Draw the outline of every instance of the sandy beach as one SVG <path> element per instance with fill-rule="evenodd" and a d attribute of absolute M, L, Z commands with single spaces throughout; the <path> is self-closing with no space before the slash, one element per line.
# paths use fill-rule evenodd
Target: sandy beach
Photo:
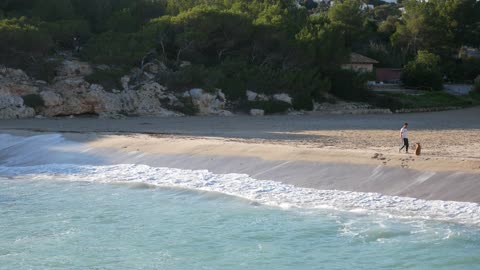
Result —
<path fill-rule="evenodd" d="M 376 115 L 314 115 L 251 117 L 244 116 L 226 117 L 194 117 L 160 118 L 147 117 L 113 120 L 89 118 L 73 118 L 10 120 L 0 122 L 0 133 L 9 133 L 17 135 L 26 135 L 52 133 L 63 133 L 68 139 L 85 143 L 95 149 L 101 149 L 105 152 L 125 153 L 163 157 L 156 159 L 155 166 L 170 166 L 189 169 L 208 169 L 218 173 L 244 173 L 264 179 L 271 179 L 308 187 L 374 192 L 431 199 L 449 199 L 479 202 L 480 177 L 480 107 L 463 110 L 412 114 Z M 404 121 L 410 122 L 410 143 L 420 142 L 423 147 L 422 155 L 399 153 L 399 129 Z M 390 178 L 412 178 L 400 185 L 378 179 L 370 183 L 354 183 L 346 176 L 361 175 L 362 168 L 367 168 L 362 177 L 370 179 L 374 168 L 383 168 Z M 332 175 L 338 178 L 320 181 L 322 166 L 331 167 L 340 166 Z M 437 182 L 421 183 L 424 187 L 413 186 L 427 172 Z M 341 181 L 342 171 L 349 171 Z M 452 191 L 451 186 L 456 186 L 457 191 Z M 322 177 L 328 178 L 330 171 Z M 358 166 L 353 171 L 351 166 Z M 465 185 L 459 185 L 463 180 Z"/>

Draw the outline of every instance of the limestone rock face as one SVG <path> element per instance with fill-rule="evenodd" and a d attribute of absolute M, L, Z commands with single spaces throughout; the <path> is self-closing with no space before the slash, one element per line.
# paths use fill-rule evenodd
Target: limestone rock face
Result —
<path fill-rule="evenodd" d="M 247 100 L 250 101 L 256 101 L 256 99 L 258 95 L 257 93 L 249 90 L 246 91 Z"/>
<path fill-rule="evenodd" d="M 101 85 L 90 84 L 80 77 L 76 77 L 74 78 L 68 78 L 61 80 L 57 78 L 56 82 L 45 91 L 41 92 L 40 95 L 43 98 L 45 106 L 40 110 L 40 114 L 47 117 L 86 114 L 101 114 L 110 113 L 115 114 L 123 109 L 119 96 L 113 93 L 106 92 Z"/>
<path fill-rule="evenodd" d="M 0 95 L 0 119 L 9 119 L 26 118 L 30 118 L 35 116 L 35 112 L 33 108 L 25 107 L 23 99 L 19 96 L 14 96 Z"/>
<path fill-rule="evenodd" d="M 285 102 L 291 104 L 292 104 L 292 99 L 289 95 L 285 93 L 280 93 L 282 94 L 277 94 L 273 95 L 273 99 L 277 101 L 280 101 Z"/>
<path fill-rule="evenodd" d="M 247 90 L 246 92 L 247 100 L 251 102 L 258 101 L 269 101 L 270 99 L 271 98 L 264 94 L 260 94 L 250 90 Z"/>
<path fill-rule="evenodd" d="M 233 114 L 225 109 L 226 105 L 226 98 L 222 91 L 218 89 L 211 93 L 206 92 L 202 89 L 195 88 L 197 89 L 192 89 L 184 93 L 183 97 L 187 98 L 191 98 L 194 105 L 197 109 L 199 115 L 210 115 L 229 116 Z"/>
<path fill-rule="evenodd" d="M 183 114 L 171 110 L 190 111 L 188 106 L 196 106 L 199 115 L 215 115 L 228 116 L 233 114 L 225 109 L 227 101 L 225 96 L 221 90 L 216 90 L 212 92 L 207 92 L 201 89 L 194 89 L 180 94 L 170 90 L 156 82 L 154 74 L 167 68 L 164 64 L 156 63 L 148 68 L 149 73 L 136 68 L 128 75 L 121 78 L 122 90 L 107 91 L 100 85 L 88 83 L 84 77 L 92 73 L 93 69 L 90 64 L 74 60 L 65 60 L 57 70 L 57 75 L 51 83 L 33 80 L 21 70 L 12 69 L 0 67 L 0 118 L 52 117 L 57 116 L 67 116 L 85 114 L 93 114 L 108 118 L 119 118 L 128 115 L 171 116 L 182 116 Z M 30 108 L 24 104 L 22 96 L 31 94 L 36 95 L 42 100 L 43 105 L 34 108 Z"/>
<path fill-rule="evenodd" d="M 114 93 L 106 92 L 101 85 L 91 84 L 86 95 L 86 100 L 91 102 L 94 111 L 93 112 L 100 115 L 115 115 L 122 111 L 123 107 L 121 101 L 120 96 Z"/>
<path fill-rule="evenodd" d="M 74 77 L 85 76 L 89 75 L 93 73 L 93 69 L 91 65 L 85 62 L 82 62 L 74 60 L 65 60 L 57 70 L 57 76 L 62 77 Z"/>
<path fill-rule="evenodd" d="M 124 91 L 119 94 L 121 103 L 122 111 L 132 114 L 139 115 L 164 116 L 179 116 L 183 114 L 174 112 L 164 108 L 162 102 L 171 103 L 175 102 L 176 97 L 171 94 L 167 93 L 165 87 L 155 82 L 148 82 L 143 85 L 137 90 L 130 90 Z"/>
<path fill-rule="evenodd" d="M 127 90 L 129 89 L 130 77 L 128 76 L 123 76 L 120 80 L 123 90 Z"/>
<path fill-rule="evenodd" d="M 21 70 L 8 68 L 0 66 L 0 119 L 6 119 L 29 118 L 35 116 L 35 109 L 25 106 L 22 96 L 33 94 L 37 93 L 38 89 L 34 84 L 35 82 L 29 78 L 27 74 Z"/>
<path fill-rule="evenodd" d="M 29 81 L 30 79 L 27 74 L 23 71 L 19 69 L 15 69 L 3 67 L 0 67 L 0 78 L 5 79 L 3 78 L 7 78 L 12 81 L 16 82 L 20 82 Z"/>
<path fill-rule="evenodd" d="M 59 106 L 63 104 L 63 98 L 58 94 L 57 93 L 50 90 L 48 90 L 40 93 L 40 95 L 44 102 L 44 104 L 46 107 L 50 107 Z"/>
<path fill-rule="evenodd" d="M 20 96 L 37 93 L 38 87 L 34 86 L 35 82 L 29 78 L 27 74 L 21 70 L 2 67 L 0 65 L 0 95 L 7 95 Z"/>
<path fill-rule="evenodd" d="M 154 63 L 149 63 L 145 65 L 144 70 L 149 73 L 154 74 L 158 74 L 159 72 L 168 70 L 167 66 L 164 63 L 160 62 L 152 62 Z"/>

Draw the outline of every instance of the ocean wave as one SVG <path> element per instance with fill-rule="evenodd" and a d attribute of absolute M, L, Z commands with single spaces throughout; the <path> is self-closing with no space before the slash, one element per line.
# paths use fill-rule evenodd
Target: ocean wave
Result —
<path fill-rule="evenodd" d="M 180 188 L 222 193 L 247 199 L 265 205 L 285 208 L 330 209 L 368 214 L 372 213 L 389 217 L 415 219 L 444 221 L 470 225 L 480 226 L 480 204 L 474 203 L 446 201 L 434 201 L 394 196 L 388 196 L 376 193 L 368 193 L 333 190 L 322 190 L 307 188 L 302 188 L 276 181 L 255 179 L 245 174 L 215 174 L 206 170 L 189 170 L 159 167 L 152 167 L 145 165 L 125 164 L 102 166 L 63 164 L 49 164 L 43 165 L 17 167 L 5 166 L 0 166 L 0 177 L 40 180 L 82 181 L 100 183 L 116 183 L 147 184 L 161 187 Z"/>

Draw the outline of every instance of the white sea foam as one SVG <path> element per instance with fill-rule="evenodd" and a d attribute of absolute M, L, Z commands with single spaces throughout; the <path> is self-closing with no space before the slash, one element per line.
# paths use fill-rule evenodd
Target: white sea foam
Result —
<path fill-rule="evenodd" d="M 261 204 L 285 208 L 293 207 L 313 209 L 334 209 L 350 211 L 360 214 L 368 214 L 373 212 L 377 214 L 407 218 L 443 220 L 480 226 L 480 204 L 474 203 L 439 201 L 430 201 L 418 199 L 383 195 L 376 193 L 367 193 L 332 190 L 321 190 L 297 187 L 276 181 L 259 180 L 244 174 L 215 174 L 205 170 L 188 170 L 127 164 L 110 165 L 93 152 L 89 152 L 87 147 L 83 144 L 69 141 L 59 134 L 51 134 L 26 137 L 22 137 L 0 134 L 0 177 L 37 179 L 42 180 L 46 179 L 108 183 L 118 182 L 139 183 L 166 187 L 183 188 L 223 193 L 248 199 Z M 418 181 L 423 182 L 428 181 L 433 174 L 425 173 L 419 177 Z M 381 169 L 373 171 L 377 178 L 382 176 Z"/>
<path fill-rule="evenodd" d="M 387 196 L 376 193 L 368 193 L 301 188 L 275 181 L 258 180 L 243 174 L 214 174 L 206 170 L 188 170 L 152 167 L 144 165 L 120 164 L 122 165 L 101 166 L 58 164 L 43 165 L 20 167 L 12 167 L 0 166 L 0 177 L 37 179 L 42 180 L 48 179 L 74 181 L 83 181 L 103 183 L 143 183 L 163 187 L 183 188 L 221 193 L 240 197 L 270 206 L 304 208 L 310 209 L 325 208 L 356 212 L 361 209 L 369 213 L 406 218 L 437 220 L 480 226 L 480 205 L 476 203 L 441 201 L 430 201 L 405 197 Z"/>

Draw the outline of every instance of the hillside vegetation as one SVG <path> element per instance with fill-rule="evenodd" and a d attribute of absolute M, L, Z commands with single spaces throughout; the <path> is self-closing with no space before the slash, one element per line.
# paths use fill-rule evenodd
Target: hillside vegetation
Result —
<path fill-rule="evenodd" d="M 268 0 L 0 0 L 0 63 L 10 67 L 23 68 L 31 76 L 47 81 L 53 79 L 56 62 L 51 57 L 63 51 L 74 51 L 77 56 L 91 63 L 108 65 L 113 70 L 93 75 L 91 79 L 115 86 L 121 74 L 135 67 L 143 69 L 149 63 L 162 63 L 168 67 L 158 75 L 158 81 L 169 88 L 183 91 L 193 87 L 207 89 L 222 89 L 229 99 L 236 100 L 245 98 L 245 91 L 250 90 L 270 94 L 281 92 L 289 93 L 294 99 L 296 108 L 312 108 L 311 100 L 324 101 L 326 92 L 347 100 L 370 101 L 377 102 L 378 98 L 366 91 L 366 81 L 371 75 L 342 70 L 341 64 L 349 61 L 350 52 L 357 52 L 378 60 L 380 67 L 405 67 L 404 83 L 408 86 L 440 91 L 444 79 L 455 81 L 473 81 L 480 72 L 480 60 L 471 58 L 461 53 L 464 46 L 480 47 L 480 2 L 475 0 L 433 0 L 426 2 L 402 1 L 398 5 L 377 0 L 373 1 L 348 0 L 337 1 L 331 6 L 320 1 Z"/>

